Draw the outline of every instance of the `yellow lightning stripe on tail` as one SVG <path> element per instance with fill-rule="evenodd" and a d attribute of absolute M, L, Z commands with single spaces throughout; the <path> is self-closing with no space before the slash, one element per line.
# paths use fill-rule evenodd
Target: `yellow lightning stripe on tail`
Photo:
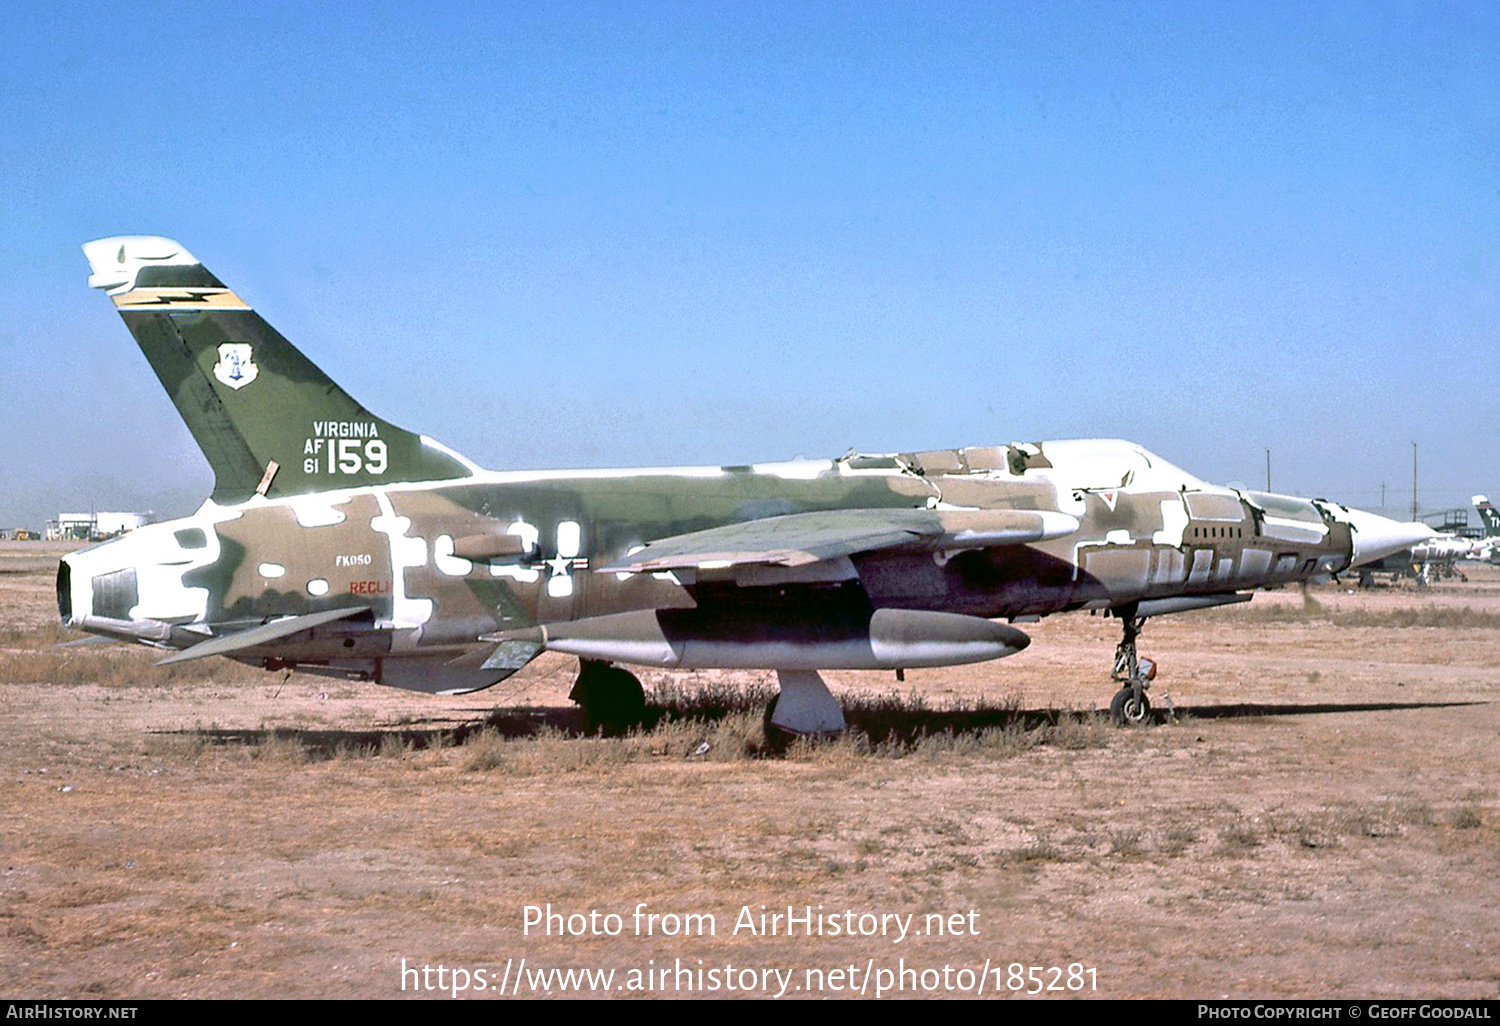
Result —
<path fill-rule="evenodd" d="M 178 288 L 148 288 L 135 290 L 111 297 L 114 303 L 119 310 L 197 309 L 217 309 L 250 310 L 250 306 L 230 290 L 223 288 Z"/>

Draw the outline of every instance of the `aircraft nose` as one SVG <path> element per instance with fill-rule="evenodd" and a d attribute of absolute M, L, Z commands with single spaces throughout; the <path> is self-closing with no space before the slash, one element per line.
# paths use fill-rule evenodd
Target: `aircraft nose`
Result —
<path fill-rule="evenodd" d="M 1437 532 L 1425 524 L 1414 522 L 1400 522 L 1375 514 L 1347 507 L 1342 518 L 1353 527 L 1353 551 L 1350 566 L 1359 566 L 1401 551 L 1435 536 Z"/>

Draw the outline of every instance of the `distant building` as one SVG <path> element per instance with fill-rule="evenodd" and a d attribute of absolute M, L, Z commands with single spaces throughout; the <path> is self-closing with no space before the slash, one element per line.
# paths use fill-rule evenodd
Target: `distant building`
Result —
<path fill-rule="evenodd" d="M 153 513 L 111 512 L 100 511 L 92 513 L 60 513 L 56 519 L 49 521 L 46 533 L 47 540 L 69 540 L 94 541 L 117 536 L 152 522 Z"/>
<path fill-rule="evenodd" d="M 40 539 L 40 535 L 36 530 L 25 528 L 14 528 L 6 529 L 0 528 L 0 541 L 34 541 Z"/>

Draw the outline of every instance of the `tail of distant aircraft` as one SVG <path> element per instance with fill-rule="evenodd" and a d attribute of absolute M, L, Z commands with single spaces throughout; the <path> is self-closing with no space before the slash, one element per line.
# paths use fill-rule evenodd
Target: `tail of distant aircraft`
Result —
<path fill-rule="evenodd" d="M 1484 526 L 1486 537 L 1495 537 L 1500 536 L 1500 513 L 1485 495 L 1476 495 L 1472 497 L 1472 501 L 1478 511 Z"/>
<path fill-rule="evenodd" d="M 472 474 L 472 464 L 436 443 L 381 420 L 348 395 L 178 243 L 161 237 L 131 236 L 100 239 L 82 246 L 91 267 L 90 286 L 106 290 L 215 472 L 215 502 L 237 502 L 258 493 L 272 497 L 372 484 L 462 478 Z"/>

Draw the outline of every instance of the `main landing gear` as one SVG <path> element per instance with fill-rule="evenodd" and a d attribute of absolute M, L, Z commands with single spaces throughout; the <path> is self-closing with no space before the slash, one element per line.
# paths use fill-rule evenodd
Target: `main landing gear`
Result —
<path fill-rule="evenodd" d="M 1121 616 L 1123 623 L 1123 638 L 1117 646 L 1111 679 L 1123 685 L 1110 702 L 1110 714 L 1117 725 L 1136 724 L 1148 722 L 1152 707 L 1145 692 L 1156 675 L 1156 663 L 1148 658 L 1138 657 L 1136 641 L 1147 618 L 1135 615 L 1133 606 Z"/>
<path fill-rule="evenodd" d="M 642 723 L 645 712 L 644 690 L 638 678 L 625 669 L 600 660 L 580 659 L 579 675 L 568 697 L 582 707 L 588 732 L 601 731 L 607 735 L 621 734 Z"/>

